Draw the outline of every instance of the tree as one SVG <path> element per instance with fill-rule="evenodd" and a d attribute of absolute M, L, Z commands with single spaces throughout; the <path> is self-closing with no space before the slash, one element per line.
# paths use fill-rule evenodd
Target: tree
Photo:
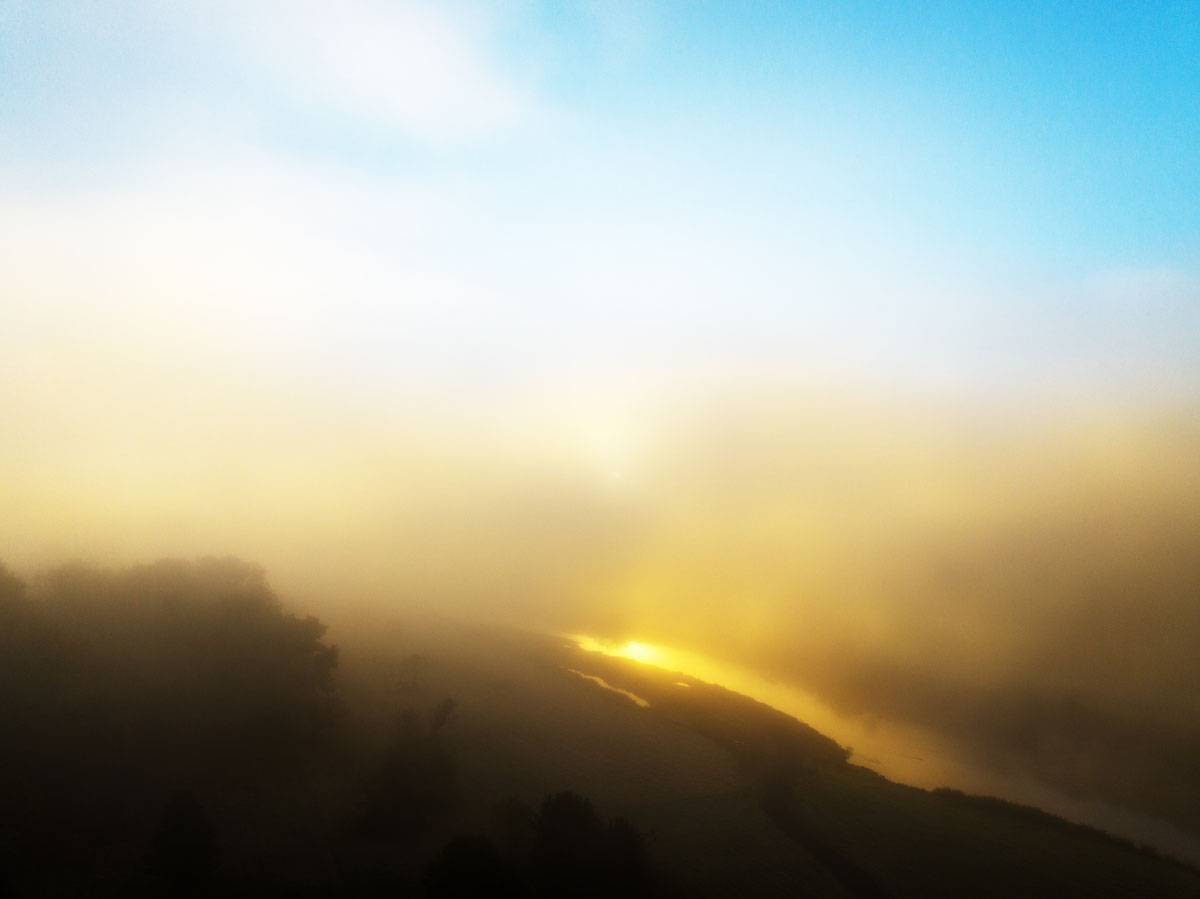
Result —
<path fill-rule="evenodd" d="M 392 740 L 369 789 L 370 801 L 361 823 L 365 832 L 412 837 L 423 834 L 436 817 L 453 803 L 457 796 L 457 765 L 443 734 L 455 708 L 454 701 L 448 698 L 438 703 L 425 717 L 412 709 L 406 709 L 399 715 Z"/>
<path fill-rule="evenodd" d="M 426 868 L 423 879 L 427 896 L 431 899 L 474 899 L 481 896 L 490 899 L 509 899 L 522 895 L 522 885 L 516 872 L 499 854 L 490 840 L 482 836 L 459 836 L 445 845 Z"/>
<path fill-rule="evenodd" d="M 23 599 L 25 594 L 25 585 L 23 581 L 10 571 L 4 564 L 0 561 L 0 607 L 16 603 Z"/>
<path fill-rule="evenodd" d="M 146 869 L 165 889 L 166 895 L 181 896 L 194 896 L 203 894 L 210 887 L 217 869 L 218 854 L 215 829 L 204 809 L 190 791 L 180 791 L 173 794 L 167 801 L 146 853 Z"/>
<path fill-rule="evenodd" d="M 112 730 L 137 737 L 138 744 L 175 758 L 200 758 L 205 764 L 242 763 L 258 758 L 275 762 L 315 743 L 335 722 L 339 707 L 333 678 L 338 649 L 323 642 L 324 625 L 315 618 L 300 618 L 283 610 L 259 567 L 234 558 L 207 558 L 196 561 L 166 560 L 116 571 L 80 565 L 60 566 L 44 575 L 38 585 L 39 605 L 78 651 L 88 670 L 88 703 Z"/>
<path fill-rule="evenodd" d="M 544 801 L 537 818 L 534 869 L 539 894 L 548 897 L 637 897 L 651 894 L 651 885 L 642 836 L 626 818 L 616 818 L 605 824 L 588 799 L 573 792 L 566 791 L 551 795 Z"/>

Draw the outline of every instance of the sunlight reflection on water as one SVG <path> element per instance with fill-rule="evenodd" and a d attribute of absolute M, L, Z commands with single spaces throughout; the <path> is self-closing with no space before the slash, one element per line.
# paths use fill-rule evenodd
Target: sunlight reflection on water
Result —
<path fill-rule="evenodd" d="M 878 771 L 890 778 L 919 785 L 936 786 L 944 784 L 948 773 L 937 763 L 937 754 L 924 736 L 871 718 L 839 715 L 811 694 L 796 687 L 778 682 L 743 667 L 720 662 L 698 654 L 638 640 L 610 641 L 587 635 L 570 635 L 570 639 L 583 650 L 631 660 L 714 684 L 757 700 L 795 717 L 852 750 L 852 761 Z"/>
<path fill-rule="evenodd" d="M 949 741 L 923 729 L 866 715 L 852 716 L 838 713 L 810 693 L 741 666 L 725 663 L 699 654 L 638 640 L 607 640 L 588 635 L 566 635 L 579 649 L 637 662 L 713 684 L 762 702 L 790 715 L 851 750 L 850 762 L 874 770 L 893 781 L 927 789 L 950 787 L 972 793 L 997 796 L 1015 802 L 1038 806 L 1058 815 L 1139 839 L 1148 839 L 1170 852 L 1200 863 L 1200 847 L 1195 839 L 1165 822 L 1093 800 L 1074 799 L 1034 780 L 1009 772 L 1006 776 L 972 762 Z M 597 677 L 573 672 L 626 695 L 648 708 L 648 702 Z"/>
<path fill-rule="evenodd" d="M 567 668 L 566 671 L 605 689 L 629 699 L 641 708 L 650 708 L 650 703 L 642 697 L 633 692 L 613 685 L 600 676 L 588 674 L 573 668 Z"/>

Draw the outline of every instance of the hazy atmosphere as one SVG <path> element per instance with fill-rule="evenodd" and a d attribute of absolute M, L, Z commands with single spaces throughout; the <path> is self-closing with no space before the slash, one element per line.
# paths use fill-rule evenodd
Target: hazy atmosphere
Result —
<path fill-rule="evenodd" d="M 801 717 L 885 776 L 924 788 L 950 786 L 1040 806 L 1195 861 L 1200 855 L 1200 43 L 1196 4 L 1053 4 L 313 3 L 90 3 L 0 2 L 0 561 L 32 589 L 66 561 L 117 569 L 165 558 L 237 557 L 257 563 L 289 606 L 322 619 L 342 648 L 373 621 L 419 614 L 548 636 L 585 635 L 596 646 L 717 683 Z"/>

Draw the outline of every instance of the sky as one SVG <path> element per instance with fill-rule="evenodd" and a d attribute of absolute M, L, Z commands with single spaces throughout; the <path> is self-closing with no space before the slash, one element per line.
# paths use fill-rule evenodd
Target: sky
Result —
<path fill-rule="evenodd" d="M 1194 795 L 1200 712 L 1195 695 L 1200 488 L 1200 5 L 1180 4 L 465 3 L 353 2 L 68 3 L 0 1 L 0 508 L 0 555 L 23 573 L 68 557 L 124 563 L 165 555 L 239 554 L 265 563 L 275 584 L 321 608 L 410 603 L 616 640 L 645 640 L 722 658 L 808 690 L 844 715 L 926 729 L 979 764 L 1200 831 L 1179 795 Z"/>
<path fill-rule="evenodd" d="M 115 268 L 142 281 L 123 292 L 159 293 L 153 279 L 167 279 L 183 311 L 167 316 L 178 328 L 250 329 L 248 358 L 274 352 L 308 371 L 319 354 L 333 377 L 496 384 L 559 377 L 611 379 L 614 370 L 655 376 L 802 364 L 807 372 L 956 389 L 1171 387 L 1194 380 L 1200 176 L 1200 29 L 1194 4 L 1139 6 L 888 4 L 468 4 L 352 3 L 88 4 L 7 2 L 0 14 L 0 177 L 11 266 L 48 253 L 62 269 Z M 213 295 L 239 278 L 252 300 Z M 154 255 L 161 272 L 151 276 L 140 255 Z M 153 242 L 177 246 L 169 260 Z"/>

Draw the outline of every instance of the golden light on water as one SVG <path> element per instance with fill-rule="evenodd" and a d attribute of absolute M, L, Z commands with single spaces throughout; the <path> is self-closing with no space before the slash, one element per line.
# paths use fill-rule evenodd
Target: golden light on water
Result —
<path fill-rule="evenodd" d="M 645 643 L 634 641 L 629 641 L 618 651 L 618 655 L 643 663 L 652 664 L 659 660 L 660 652 L 654 647 Z"/>
<path fill-rule="evenodd" d="M 978 766 L 955 746 L 930 730 L 868 714 L 849 715 L 836 711 L 809 692 L 756 671 L 702 654 L 639 640 L 609 640 L 587 635 L 569 635 L 569 639 L 584 651 L 616 658 L 624 658 L 720 687 L 761 702 L 798 719 L 851 750 L 850 762 L 873 770 L 893 780 L 926 789 L 949 787 L 975 793 L 1006 796 L 1011 800 L 1048 809 L 1054 813 L 1104 825 L 1124 820 L 1128 826 L 1141 826 L 1150 821 L 1122 811 L 1114 818 L 1098 818 L 1095 801 L 1069 797 L 1016 772 L 1000 773 Z M 585 670 L 567 669 L 570 673 L 609 692 L 621 695 L 643 709 L 653 708 L 651 701 Z M 1165 833 L 1186 843 L 1187 838 L 1161 828 L 1155 832 Z M 674 682 L 679 688 L 690 688 L 693 683 L 681 680 Z"/>
<path fill-rule="evenodd" d="M 615 642 L 602 640 L 584 635 L 574 635 L 570 638 L 586 651 L 599 653 L 615 657 L 625 658 L 642 663 L 677 670 L 668 663 L 669 654 L 660 648 L 645 642 L 637 641 Z"/>
<path fill-rule="evenodd" d="M 599 676 L 585 673 L 576 669 L 570 668 L 567 671 L 610 692 L 626 697 L 640 708 L 650 708 L 650 703 L 642 697 L 635 693 L 613 685 L 603 678 Z"/>
<path fill-rule="evenodd" d="M 738 693 L 773 707 L 806 723 L 843 745 L 851 748 L 853 762 L 873 769 L 891 778 L 923 787 L 951 785 L 963 788 L 978 788 L 974 773 L 961 766 L 945 746 L 937 745 L 930 735 L 918 729 L 872 716 L 840 714 L 808 692 L 739 665 L 726 662 L 698 653 L 638 640 L 608 640 L 588 635 L 574 634 L 568 638 L 585 651 L 630 660 L 682 675 Z M 687 682 L 678 681 L 680 687 L 690 686 Z M 584 672 L 574 672 L 591 680 Z"/>

